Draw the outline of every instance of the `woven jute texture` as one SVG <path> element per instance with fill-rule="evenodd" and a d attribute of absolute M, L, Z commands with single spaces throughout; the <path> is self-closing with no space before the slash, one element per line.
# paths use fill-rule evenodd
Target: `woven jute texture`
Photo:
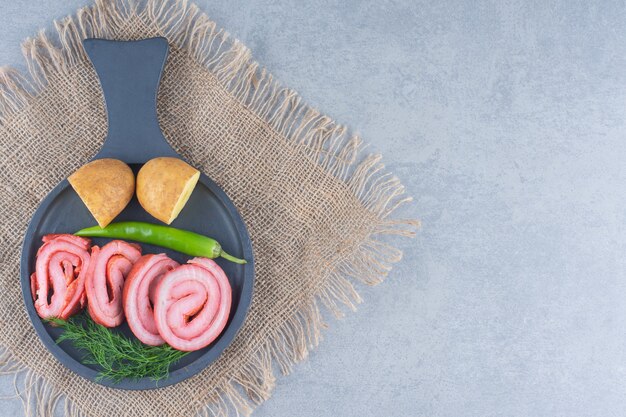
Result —
<path fill-rule="evenodd" d="M 385 172 L 379 156 L 361 155 L 361 141 L 331 119 L 305 104 L 295 91 L 283 87 L 252 59 L 249 50 L 222 30 L 194 5 L 181 1 L 151 1 L 117 0 L 109 2 L 102 1 L 54 24 L 56 30 L 29 39 L 22 45 L 28 68 L 27 75 L 6 67 L 0 70 L 0 263 L 0 338 L 2 371 L 15 375 L 16 387 L 30 416 L 51 416 L 55 407 L 63 407 L 67 416 L 175 416 L 248 414 L 271 394 L 277 369 L 285 374 L 317 344 L 324 325 L 321 309 L 339 316 L 360 301 L 353 282 L 375 284 L 381 281 L 402 254 L 388 243 L 387 234 L 412 236 L 418 223 L 414 221 L 391 219 L 394 208 L 408 200 L 398 179 Z M 29 220 L 41 200 L 59 182 L 96 154 L 106 135 L 107 121 L 99 83 L 80 41 L 87 37 L 127 40 L 164 35 L 171 46 L 158 98 L 159 121 L 166 137 L 175 149 L 224 188 L 240 212 L 252 237 L 256 268 L 254 295 L 248 318 L 236 339 L 218 360 L 190 380 L 162 389 L 138 392 L 109 389 L 85 380 L 64 368 L 41 344 L 27 316 L 19 285 L 19 263 L 22 241 Z"/>

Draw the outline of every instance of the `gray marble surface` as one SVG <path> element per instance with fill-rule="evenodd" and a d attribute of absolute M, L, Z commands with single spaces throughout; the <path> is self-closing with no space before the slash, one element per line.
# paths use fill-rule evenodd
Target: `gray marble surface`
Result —
<path fill-rule="evenodd" d="M 199 1 L 200 5 L 222 26 L 251 47 L 257 59 L 286 84 L 298 90 L 310 103 L 361 133 L 373 151 L 382 153 L 390 169 L 401 178 L 416 201 L 401 214 L 422 218 L 423 227 L 415 240 L 401 242 L 406 257 L 379 287 L 360 289 L 365 300 L 358 312 L 332 324 L 319 348 L 288 377 L 279 377 L 274 396 L 257 410 L 255 416 L 620 416 L 626 414 L 626 165 L 626 8 L 622 2 L 535 1 L 325 1 Z M 20 40 L 81 5 L 84 1 L 30 1 L 0 0 L 0 63 L 21 66 Z M 19 416 L 22 407 L 16 399 L 1 402 L 0 415 Z M 12 391 L 10 378 L 0 379 L 0 394 Z"/>

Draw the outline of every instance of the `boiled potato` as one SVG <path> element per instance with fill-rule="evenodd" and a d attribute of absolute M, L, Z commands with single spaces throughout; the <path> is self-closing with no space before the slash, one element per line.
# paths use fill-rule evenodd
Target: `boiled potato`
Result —
<path fill-rule="evenodd" d="M 189 198 L 200 176 L 200 172 L 180 159 L 168 157 L 160 157 L 148 161 L 140 170 L 137 176 L 136 194 L 141 205 L 151 215 L 169 225 L 177 217 Z"/>
<path fill-rule="evenodd" d="M 98 223 L 99 227 L 106 227 L 126 206 L 134 195 L 135 183 L 134 174 L 129 166 L 120 160 L 106 158 L 92 161 L 80 168 L 67 179 Z"/>

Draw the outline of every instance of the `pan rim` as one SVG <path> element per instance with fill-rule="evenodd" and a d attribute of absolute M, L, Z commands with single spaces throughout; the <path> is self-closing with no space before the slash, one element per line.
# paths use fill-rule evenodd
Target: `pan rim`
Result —
<path fill-rule="evenodd" d="M 166 379 L 157 382 L 147 378 L 143 378 L 136 380 L 124 379 L 119 384 L 107 379 L 96 380 L 98 372 L 75 359 L 59 346 L 46 329 L 44 324 L 36 312 L 32 298 L 30 286 L 29 265 L 33 254 L 31 248 L 38 227 L 52 202 L 70 185 L 66 178 L 60 182 L 42 201 L 31 218 L 22 243 L 22 250 L 20 260 L 20 282 L 24 304 L 31 322 L 40 340 L 56 359 L 72 372 L 92 382 L 112 388 L 126 390 L 139 390 L 158 389 L 181 382 L 196 375 L 217 359 L 233 341 L 243 326 L 252 302 L 254 286 L 254 267 L 255 263 L 251 240 L 244 222 L 238 210 L 224 191 L 212 180 L 202 172 L 199 182 L 215 195 L 230 217 L 234 226 L 243 251 L 243 256 L 249 262 L 244 266 L 243 281 L 239 303 L 231 321 L 221 334 L 219 339 L 201 356 L 187 366 L 172 371 Z"/>

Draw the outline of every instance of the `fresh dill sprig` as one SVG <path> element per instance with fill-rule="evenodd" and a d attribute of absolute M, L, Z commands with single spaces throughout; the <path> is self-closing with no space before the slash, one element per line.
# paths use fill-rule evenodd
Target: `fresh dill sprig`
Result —
<path fill-rule="evenodd" d="M 87 365 L 97 365 L 101 367 L 97 380 L 107 378 L 118 384 L 122 379 L 130 379 L 135 380 L 146 377 L 158 381 L 168 377 L 170 365 L 178 361 L 188 353 L 176 350 L 167 345 L 157 346 L 151 346 L 145 345 L 139 341 L 130 339 L 94 322 L 89 316 L 85 315 L 81 320 L 81 316 L 75 316 L 66 321 L 56 318 L 49 319 L 48 322 L 64 330 L 61 336 L 57 339 L 57 344 L 66 341 L 71 341 L 75 347 L 86 352 L 83 363 Z"/>

